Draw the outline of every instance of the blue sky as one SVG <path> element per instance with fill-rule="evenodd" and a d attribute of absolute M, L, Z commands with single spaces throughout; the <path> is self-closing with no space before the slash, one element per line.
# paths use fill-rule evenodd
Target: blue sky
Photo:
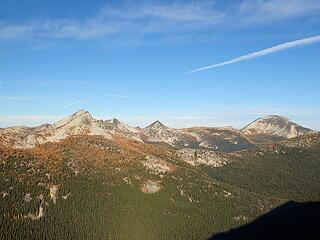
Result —
<path fill-rule="evenodd" d="M 15 125 L 35 125 L 47 122 L 53 122 L 82 108 L 87 109 L 97 118 L 117 118 L 130 124 L 144 126 L 157 119 L 172 127 L 182 127 L 199 125 L 218 126 L 230 125 L 241 127 L 258 117 L 271 114 L 284 115 L 305 126 L 320 130 L 320 41 L 299 46 L 249 60 L 189 74 L 194 69 L 220 63 L 281 44 L 320 35 L 320 0 L 256 0 L 146 1 L 58 0 L 54 1 L 32 0 L 27 1 L 0 0 L 0 127 Z"/>

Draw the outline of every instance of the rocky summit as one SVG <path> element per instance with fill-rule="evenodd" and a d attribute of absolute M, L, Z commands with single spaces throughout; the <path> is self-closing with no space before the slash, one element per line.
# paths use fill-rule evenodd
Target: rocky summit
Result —
<path fill-rule="evenodd" d="M 288 118 L 275 115 L 271 115 L 263 118 L 258 118 L 258 119 L 249 124 L 241 130 L 241 133 L 251 139 L 258 142 L 264 142 L 281 140 L 288 139 L 302 135 L 308 133 L 313 132 L 312 130 L 301 126 L 295 123 L 290 121 Z"/>

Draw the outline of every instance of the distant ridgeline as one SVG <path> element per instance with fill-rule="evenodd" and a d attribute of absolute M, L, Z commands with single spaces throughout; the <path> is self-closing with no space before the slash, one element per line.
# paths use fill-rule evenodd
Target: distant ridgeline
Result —
<path fill-rule="evenodd" d="M 206 149 L 224 152 L 231 152 L 253 148 L 260 144 L 278 142 L 299 136 L 313 131 L 290 121 L 286 118 L 273 115 L 258 119 L 239 130 L 231 127 L 214 128 L 210 127 L 197 127 L 181 129 L 176 129 L 170 128 L 157 121 L 144 128 L 135 128 L 123 123 L 116 119 L 106 120 L 97 120 L 92 117 L 88 111 L 82 110 L 53 124 L 45 124 L 38 127 L 31 128 L 25 127 L 13 127 L 4 129 L 0 129 L 0 137 L 2 144 L 16 148 L 30 148 L 42 143 L 59 141 L 68 137 L 80 134 L 102 136 L 108 139 L 119 137 L 145 143 L 150 143 L 179 149 L 183 148 Z"/>

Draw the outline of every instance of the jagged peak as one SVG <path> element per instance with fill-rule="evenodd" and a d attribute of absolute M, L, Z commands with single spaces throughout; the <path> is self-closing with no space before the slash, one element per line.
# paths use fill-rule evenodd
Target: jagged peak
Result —
<path fill-rule="evenodd" d="M 112 118 L 112 119 L 105 120 L 104 122 L 108 124 L 116 125 L 125 124 L 123 123 L 116 118 Z"/>
<path fill-rule="evenodd" d="M 167 126 L 166 126 L 161 122 L 158 120 L 156 120 L 156 121 L 152 123 L 148 126 L 146 128 L 158 127 L 167 128 Z"/>
<path fill-rule="evenodd" d="M 114 119 L 111 119 L 111 122 L 115 124 L 120 124 L 122 122 L 120 121 L 116 118 L 112 118 Z"/>
<path fill-rule="evenodd" d="M 133 132 L 135 133 L 139 131 L 136 128 L 132 127 L 127 124 L 123 122 L 122 122 L 116 118 L 111 118 L 113 119 L 105 120 L 104 123 L 106 128 L 115 131 L 129 132 Z"/>

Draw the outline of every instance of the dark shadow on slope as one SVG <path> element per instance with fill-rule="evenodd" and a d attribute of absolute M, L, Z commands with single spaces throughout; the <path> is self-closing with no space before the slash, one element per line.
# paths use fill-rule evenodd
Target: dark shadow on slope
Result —
<path fill-rule="evenodd" d="M 307 202 L 303 203 L 293 202 L 288 202 L 260 217 L 254 221 L 238 228 L 230 230 L 229 232 L 221 233 L 213 236 L 210 240 L 252 240 L 287 240 L 320 240 L 320 202 Z"/>

